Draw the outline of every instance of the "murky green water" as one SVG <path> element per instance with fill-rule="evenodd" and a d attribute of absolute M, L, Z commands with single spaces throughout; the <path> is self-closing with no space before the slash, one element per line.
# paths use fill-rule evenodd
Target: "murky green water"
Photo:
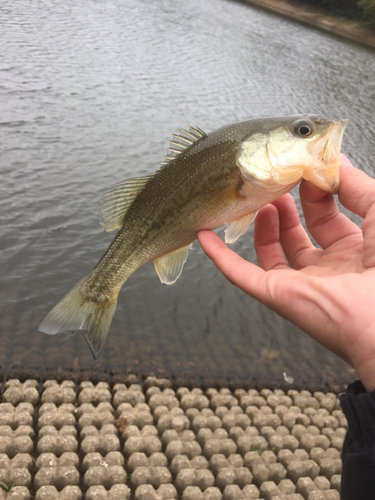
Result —
<path fill-rule="evenodd" d="M 316 112 L 332 118 L 350 118 L 342 149 L 361 168 L 373 176 L 375 143 L 375 53 L 355 44 L 239 3 L 222 0 L 178 2 L 154 0 L 13 1 L 4 0 L 0 7 L 0 133 L 1 148 L 0 226 L 0 330 L 1 342 L 0 361 L 4 377 L 25 370 L 30 373 L 57 374 L 62 370 L 122 373 L 127 370 L 165 374 L 199 382 L 240 381 L 285 384 L 283 373 L 294 378 L 296 385 L 345 383 L 354 377 L 348 366 L 326 351 L 294 327 L 227 283 L 195 243 L 182 276 L 174 286 L 161 285 L 150 263 L 130 278 L 120 295 L 111 333 L 97 364 L 93 361 L 82 335 L 47 337 L 37 332 L 37 326 L 48 311 L 100 258 L 114 234 L 105 234 L 98 224 L 98 199 L 109 186 L 128 177 L 152 172 L 163 159 L 168 140 L 179 126 L 196 125 L 208 132 L 226 124 L 257 116 Z M 251 230 L 234 245 L 237 251 L 255 262 Z"/>

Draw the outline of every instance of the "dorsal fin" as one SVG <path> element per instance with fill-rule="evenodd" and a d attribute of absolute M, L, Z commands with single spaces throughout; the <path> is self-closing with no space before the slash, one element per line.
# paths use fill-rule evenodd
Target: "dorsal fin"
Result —
<path fill-rule="evenodd" d="M 166 165 L 171 161 L 178 157 L 178 155 L 184 152 L 193 146 L 197 142 L 207 137 L 207 135 L 198 127 L 194 127 L 188 126 L 189 130 L 188 131 L 181 128 L 179 128 L 181 133 L 179 135 L 173 134 L 173 139 L 169 141 L 170 143 L 170 147 L 166 148 L 170 151 L 166 157 L 165 157 L 167 161 L 163 162 L 162 165 Z"/>
<path fill-rule="evenodd" d="M 100 222 L 106 231 L 112 231 L 121 227 L 127 211 L 145 185 L 154 174 L 151 174 L 145 177 L 139 177 L 126 180 L 113 186 L 102 196 L 100 204 Z M 189 130 L 179 129 L 181 133 L 179 135 L 173 134 L 173 139 L 170 141 L 169 154 L 165 157 L 167 161 L 161 164 L 165 165 L 193 146 L 193 145 L 208 136 L 198 127 L 194 127 L 188 126 Z"/>
<path fill-rule="evenodd" d="M 113 186 L 102 196 L 100 203 L 100 222 L 103 228 L 107 231 L 112 231 L 121 227 L 126 213 L 133 202 L 153 174 L 143 177 L 139 177 L 128 179 Z"/>

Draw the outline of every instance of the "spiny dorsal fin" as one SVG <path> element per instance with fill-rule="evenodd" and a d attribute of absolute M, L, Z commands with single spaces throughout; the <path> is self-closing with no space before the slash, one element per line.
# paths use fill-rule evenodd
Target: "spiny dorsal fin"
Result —
<path fill-rule="evenodd" d="M 192 245 L 187 245 L 189 246 L 182 247 L 159 258 L 153 260 L 155 268 L 161 282 L 169 285 L 175 283 L 181 274 L 185 263 L 188 256 L 188 252 Z"/>
<path fill-rule="evenodd" d="M 166 157 L 166 161 L 161 164 L 165 165 L 176 158 L 180 154 L 187 150 L 200 140 L 208 136 L 198 127 L 194 127 L 188 126 L 189 130 L 188 131 L 181 128 L 179 128 L 181 133 L 179 135 L 173 134 L 173 139 L 169 141 L 171 146 L 167 148 L 170 152 Z"/>
<path fill-rule="evenodd" d="M 103 228 L 107 231 L 112 231 L 121 227 L 126 213 L 137 196 L 149 180 L 150 176 L 139 177 L 128 179 L 113 186 L 102 196 L 100 204 L 100 222 Z"/>
<path fill-rule="evenodd" d="M 233 243 L 248 230 L 249 227 L 254 220 L 257 214 L 257 210 L 244 215 L 228 224 L 228 225 L 224 232 L 225 234 L 225 243 Z"/>

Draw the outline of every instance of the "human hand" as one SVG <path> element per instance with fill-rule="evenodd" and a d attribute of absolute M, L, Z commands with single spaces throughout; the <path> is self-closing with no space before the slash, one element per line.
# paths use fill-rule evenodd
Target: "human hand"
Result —
<path fill-rule="evenodd" d="M 317 341 L 354 367 L 367 390 L 375 389 L 375 180 L 353 167 L 348 159 L 341 155 L 339 199 L 344 207 L 364 218 L 361 229 L 340 212 L 332 195 L 323 191 L 307 181 L 301 181 L 300 196 L 307 227 L 311 235 L 322 248 L 317 249 L 301 224 L 296 206 L 290 194 L 285 195 L 260 210 L 255 220 L 254 241 L 259 267 L 245 260 L 229 249 L 217 235 L 210 231 L 199 231 L 198 238 L 202 248 L 229 281 L 283 317 L 292 322 Z"/>

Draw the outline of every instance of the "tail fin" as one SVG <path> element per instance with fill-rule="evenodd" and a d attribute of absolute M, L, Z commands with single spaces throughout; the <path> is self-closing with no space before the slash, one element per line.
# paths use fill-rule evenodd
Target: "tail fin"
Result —
<path fill-rule="evenodd" d="M 39 331 L 46 334 L 52 335 L 66 333 L 73 333 L 79 330 L 82 330 L 94 358 L 96 360 L 105 343 L 116 307 L 117 301 L 117 293 L 114 297 L 98 296 L 89 292 L 85 286 L 86 278 L 84 278 L 51 310 L 39 326 Z"/>

